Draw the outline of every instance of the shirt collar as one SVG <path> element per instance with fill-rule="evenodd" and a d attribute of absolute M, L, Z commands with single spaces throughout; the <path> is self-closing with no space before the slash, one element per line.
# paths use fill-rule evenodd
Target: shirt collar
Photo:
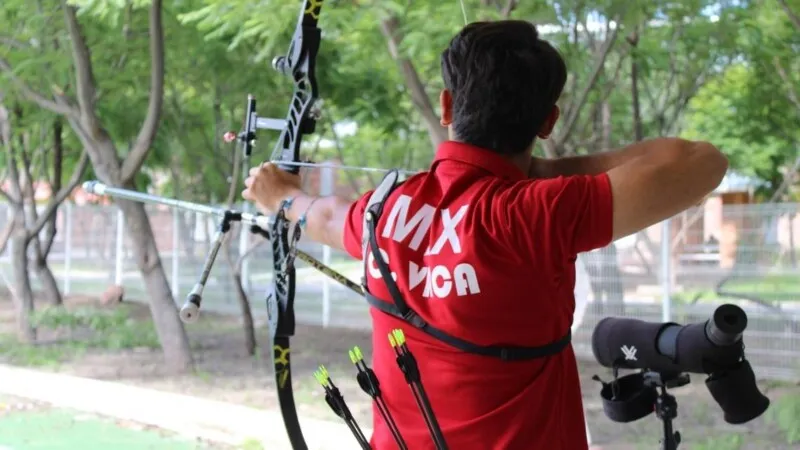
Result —
<path fill-rule="evenodd" d="M 436 165 L 443 161 L 456 161 L 468 164 L 487 171 L 496 176 L 514 181 L 518 181 L 527 179 L 527 175 L 507 159 L 497 153 L 483 148 L 460 142 L 449 140 L 443 142 L 439 145 L 430 170 L 433 171 Z"/>

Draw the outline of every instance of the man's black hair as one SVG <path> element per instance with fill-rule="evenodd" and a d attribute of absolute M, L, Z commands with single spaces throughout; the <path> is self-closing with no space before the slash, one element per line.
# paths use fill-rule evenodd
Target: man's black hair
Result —
<path fill-rule="evenodd" d="M 451 92 L 453 107 L 453 129 L 458 140 L 506 155 L 518 154 L 530 146 L 562 92 L 567 78 L 566 63 L 554 47 L 540 38 L 536 27 L 527 21 L 506 20 L 493 22 L 477 22 L 467 25 L 453 39 L 440 58 L 445 87 Z"/>

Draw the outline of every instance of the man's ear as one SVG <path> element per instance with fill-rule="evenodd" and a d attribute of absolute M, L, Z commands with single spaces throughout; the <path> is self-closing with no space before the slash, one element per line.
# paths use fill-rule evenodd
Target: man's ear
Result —
<path fill-rule="evenodd" d="M 552 134 L 554 127 L 560 116 L 560 108 L 556 105 L 554 105 L 550 113 L 546 119 L 539 132 L 537 136 L 542 139 L 548 139 L 551 134 Z"/>
<path fill-rule="evenodd" d="M 448 89 L 443 89 L 440 94 L 440 106 L 441 110 L 440 123 L 443 127 L 449 127 L 452 123 L 452 98 L 451 94 Z"/>

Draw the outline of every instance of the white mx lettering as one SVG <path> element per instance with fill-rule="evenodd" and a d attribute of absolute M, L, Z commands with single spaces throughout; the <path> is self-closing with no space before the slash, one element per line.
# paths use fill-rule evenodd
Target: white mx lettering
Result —
<path fill-rule="evenodd" d="M 456 296 L 464 296 L 481 292 L 475 269 L 470 263 L 458 263 L 452 271 L 446 265 L 437 265 L 432 267 L 420 266 L 413 262 L 409 262 L 408 281 L 409 291 L 423 285 L 423 296 L 443 298 L 449 296 L 455 286 Z M 407 195 L 401 195 L 393 206 L 385 226 L 382 231 L 382 237 L 390 238 L 396 242 L 402 242 L 414 232 L 408 245 L 411 250 L 418 250 L 426 236 L 432 224 L 436 210 L 433 206 L 424 203 L 409 220 L 411 197 Z M 426 249 L 425 255 L 439 255 L 447 243 L 455 255 L 461 253 L 462 249 L 456 228 L 466 215 L 469 205 L 462 205 L 453 216 L 448 208 L 441 210 L 441 216 L 443 229 L 434 244 Z M 381 278 L 381 274 L 370 252 L 368 258 L 368 272 L 374 278 Z M 389 255 L 381 248 L 380 253 L 387 264 L 389 263 Z M 392 271 L 392 278 L 396 281 L 398 276 Z"/>
<path fill-rule="evenodd" d="M 455 254 L 459 254 L 461 251 L 460 241 L 455 229 L 458 224 L 463 218 L 465 216 L 468 209 L 468 205 L 465 205 L 459 208 L 454 217 L 452 217 L 448 208 L 441 211 L 443 229 L 441 234 L 433 246 L 426 251 L 424 255 L 436 255 L 440 253 L 445 244 L 449 242 Z"/>
<path fill-rule="evenodd" d="M 382 237 L 386 238 L 390 237 L 397 242 L 402 242 L 416 227 L 416 231 L 408 247 L 417 251 L 434 218 L 435 210 L 433 206 L 426 204 L 423 205 L 409 221 L 408 216 L 411 197 L 407 195 L 401 195 L 393 206 L 385 226 L 382 233 Z M 392 229 L 394 232 L 392 236 Z"/>

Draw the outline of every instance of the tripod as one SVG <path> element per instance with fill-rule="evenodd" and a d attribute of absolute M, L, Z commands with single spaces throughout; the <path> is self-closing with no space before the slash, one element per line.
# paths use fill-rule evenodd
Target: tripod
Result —
<path fill-rule="evenodd" d="M 658 373 L 660 372 L 646 372 L 643 374 L 645 386 L 655 389 L 657 393 L 655 408 L 656 415 L 663 423 L 663 437 L 660 443 L 660 450 L 676 450 L 681 441 L 681 437 L 680 432 L 673 430 L 673 425 L 672 420 L 677 417 L 677 402 L 675 398 L 667 392 L 667 388 L 677 388 L 688 384 L 690 380 L 688 374 Z"/>

